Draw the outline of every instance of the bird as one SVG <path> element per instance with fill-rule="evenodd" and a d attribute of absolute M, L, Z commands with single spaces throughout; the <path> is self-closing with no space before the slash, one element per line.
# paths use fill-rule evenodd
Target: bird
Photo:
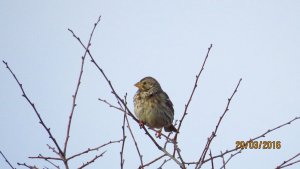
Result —
<path fill-rule="evenodd" d="M 138 89 L 133 99 L 134 103 L 134 112 L 139 121 L 140 127 L 142 127 L 145 125 L 152 129 L 156 128 L 160 130 L 157 130 L 155 135 L 160 138 L 163 127 L 166 132 L 179 132 L 172 123 L 174 118 L 174 110 L 173 105 L 168 95 L 162 89 L 158 81 L 152 77 L 148 76 L 140 80 L 139 82 L 135 83 L 135 85 Z"/>

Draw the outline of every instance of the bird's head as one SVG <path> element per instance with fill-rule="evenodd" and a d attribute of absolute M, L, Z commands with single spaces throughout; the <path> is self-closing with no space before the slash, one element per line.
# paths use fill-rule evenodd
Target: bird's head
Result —
<path fill-rule="evenodd" d="M 160 85 L 157 80 L 152 77 L 145 77 L 135 84 L 136 87 L 141 91 L 149 91 L 151 88 L 151 90 L 155 89 L 159 89 L 157 90 L 161 89 Z"/>

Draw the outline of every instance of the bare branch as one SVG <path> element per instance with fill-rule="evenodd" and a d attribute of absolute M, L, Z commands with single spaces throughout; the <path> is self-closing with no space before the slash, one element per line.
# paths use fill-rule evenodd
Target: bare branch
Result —
<path fill-rule="evenodd" d="M 71 112 L 70 112 L 68 124 L 67 128 L 67 132 L 65 141 L 64 146 L 64 154 L 66 154 L 68 143 L 70 136 L 71 125 L 72 119 L 76 104 L 76 100 L 80 85 L 83 72 L 83 69 L 86 56 L 88 52 L 89 48 L 91 45 L 91 40 L 93 36 L 93 34 L 99 22 L 100 22 L 101 16 L 99 16 L 99 17 L 96 23 L 95 23 L 89 38 L 88 44 L 84 54 L 82 58 L 81 66 L 81 70 L 80 71 L 76 88 L 73 96 Z"/>
<path fill-rule="evenodd" d="M 50 160 L 54 160 L 63 161 L 63 159 L 55 157 L 46 157 L 40 154 L 38 156 L 28 157 L 31 159 L 39 159 Z"/>
<path fill-rule="evenodd" d="M 235 89 L 230 98 L 228 98 L 228 101 L 225 109 L 222 115 L 221 115 L 217 124 L 214 131 L 213 131 L 211 135 L 208 139 L 205 147 L 198 161 L 198 163 L 195 168 L 200 168 L 204 162 L 205 157 L 208 150 L 212 141 L 216 136 L 216 134 L 218 130 L 220 124 L 223 118 L 228 111 L 229 110 L 229 106 L 231 102 L 232 99 L 237 91 L 238 88 L 242 80 L 243 79 L 240 79 L 236 87 L 235 88 Z"/>
<path fill-rule="evenodd" d="M 179 121 L 179 125 L 177 129 L 179 133 L 179 131 L 180 129 L 183 121 L 186 115 L 187 115 L 187 111 L 191 101 L 192 101 L 193 96 L 198 85 L 198 81 L 200 76 L 201 76 L 202 72 L 204 69 L 205 64 L 208 57 L 211 49 L 213 45 L 211 44 L 208 49 L 206 56 L 202 64 L 202 66 L 199 72 L 196 76 L 196 78 L 193 89 L 192 88 L 192 92 L 186 105 L 185 106 L 184 112 L 180 120 Z M 177 133 L 178 134 L 177 132 L 175 137 L 177 137 Z"/>
<path fill-rule="evenodd" d="M 137 142 L 131 129 L 129 121 L 126 113 L 127 109 L 125 109 L 125 114 L 124 112 L 126 121 L 127 124 L 127 127 L 129 130 L 131 136 L 134 142 L 139 158 L 140 162 L 140 167 L 143 166 L 144 166 L 143 161 L 142 157 L 143 159 L 143 157 L 139 149 Z M 124 99 L 125 99 L 126 106 L 127 104 L 127 92 Z"/>
<path fill-rule="evenodd" d="M 124 163 L 125 161 L 123 155 L 124 157 L 124 151 L 126 138 L 125 131 L 125 121 L 127 120 L 125 120 L 127 117 L 126 113 L 124 113 L 122 128 L 122 135 L 123 139 L 122 144 L 120 155 L 120 161 L 121 159 L 120 164 L 121 169 L 125 168 L 124 167 Z"/>
<path fill-rule="evenodd" d="M 158 167 L 158 169 L 162 169 L 163 165 L 165 165 L 167 162 L 171 160 L 171 158 L 170 158 L 166 160 L 165 158 L 164 162 L 159 166 L 161 167 Z"/>
<path fill-rule="evenodd" d="M 81 166 L 77 169 L 81 169 L 89 165 L 94 162 L 99 158 L 103 156 L 106 151 L 105 151 L 99 155 L 97 155 L 92 159 L 89 161 L 85 163 Z"/>
<path fill-rule="evenodd" d="M 55 148 L 51 146 L 48 144 L 47 143 L 47 147 L 51 150 L 53 150 L 51 151 L 58 155 L 60 154 L 55 150 Z"/>
<path fill-rule="evenodd" d="M 5 160 L 8 165 L 13 169 L 17 169 L 12 166 L 12 165 L 5 156 L 2 152 L 1 150 L 0 153 Z"/>
<path fill-rule="evenodd" d="M 295 161 L 288 164 L 282 166 L 281 168 L 283 168 L 293 165 L 297 163 L 300 163 L 300 160 Z"/>
<path fill-rule="evenodd" d="M 61 168 L 59 166 L 55 164 L 51 161 L 47 159 L 44 160 L 46 161 L 56 168 L 59 169 Z"/>
<path fill-rule="evenodd" d="M 225 166 L 226 168 L 225 158 L 224 160 L 224 155 L 222 155 L 222 161 L 224 169 L 226 169 Z M 223 154 L 222 151 L 219 153 Z"/>
<path fill-rule="evenodd" d="M 35 166 L 28 165 L 25 163 L 16 163 L 20 166 L 23 166 L 28 168 L 31 169 L 40 169 L 34 165 Z"/>
<path fill-rule="evenodd" d="M 295 161 L 290 163 L 290 161 L 291 161 L 299 156 L 300 156 L 300 153 L 297 154 L 289 159 L 283 162 L 282 161 L 282 165 L 281 163 L 280 165 L 276 167 L 276 169 L 280 169 L 285 167 L 293 165 L 300 162 L 300 160 Z"/>
<path fill-rule="evenodd" d="M 214 163 L 212 157 L 211 148 L 210 150 L 209 157 L 210 155 L 212 169 L 214 169 Z"/>
<path fill-rule="evenodd" d="M 40 125 L 41 124 L 48 134 L 50 139 L 52 140 L 59 152 L 61 158 L 64 159 L 65 159 L 65 155 L 61 149 L 52 133 L 51 134 L 50 128 L 47 127 L 38 111 L 35 106 L 33 102 L 30 100 L 26 94 L 24 88 L 23 90 L 23 85 L 21 84 L 16 76 L 13 72 L 8 65 L 8 63 L 3 60 L 3 62 L 6 66 L 6 67 L 10 72 L 11 73 L 18 84 L 22 92 L 22 95 L 27 101 L 33 109 L 39 120 Z"/>
<path fill-rule="evenodd" d="M 242 150 L 239 150 L 239 151 L 235 153 L 230 155 L 230 156 L 225 163 L 223 161 L 223 164 L 220 169 L 224 168 L 225 169 L 225 164 L 226 166 L 228 162 L 236 155 L 242 152 Z M 221 150 L 221 154 L 223 154 L 222 151 Z M 225 155 L 223 155 L 222 159 L 224 156 Z"/>
<path fill-rule="evenodd" d="M 289 125 L 294 121 L 300 119 L 300 115 L 299 117 L 296 117 L 288 122 L 287 122 L 272 129 L 267 130 L 266 132 L 252 139 L 249 139 L 249 141 L 253 141 L 266 136 L 267 134 L 284 126 Z"/>
<path fill-rule="evenodd" d="M 156 158 L 153 160 L 147 163 L 142 166 L 139 167 L 139 169 L 143 169 L 145 167 L 149 166 L 155 162 L 166 156 L 164 153 L 163 155 L 162 155 L 157 158 Z"/>
<path fill-rule="evenodd" d="M 106 104 L 110 107 L 114 108 L 123 112 L 125 111 L 121 108 L 119 107 L 118 107 L 103 99 L 99 98 L 98 99 L 98 100 Z"/>
<path fill-rule="evenodd" d="M 97 151 L 103 147 L 104 147 L 111 144 L 115 143 L 119 143 L 124 140 L 122 139 L 114 141 L 110 141 L 100 146 L 93 148 L 89 148 L 86 150 L 80 153 L 74 155 L 66 159 L 68 160 L 68 161 L 83 154 L 89 153 L 89 152 L 93 151 Z"/>

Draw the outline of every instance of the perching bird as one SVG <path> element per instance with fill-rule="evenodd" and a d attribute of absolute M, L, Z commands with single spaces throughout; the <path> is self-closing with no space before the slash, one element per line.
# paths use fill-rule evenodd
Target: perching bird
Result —
<path fill-rule="evenodd" d="M 174 117 L 174 112 L 173 105 L 167 94 L 163 91 L 160 85 L 157 80 L 152 77 L 145 77 L 135 84 L 138 89 L 134 97 L 134 110 L 135 114 L 139 120 L 141 126 L 145 125 L 151 128 L 158 128 L 159 130 L 156 134 L 157 137 L 160 137 L 162 128 L 167 132 L 171 132 L 172 131 L 177 132 L 177 130 L 172 124 Z"/>

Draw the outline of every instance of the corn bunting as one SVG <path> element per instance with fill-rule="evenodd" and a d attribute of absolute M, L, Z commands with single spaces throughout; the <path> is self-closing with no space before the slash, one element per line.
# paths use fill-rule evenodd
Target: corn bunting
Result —
<path fill-rule="evenodd" d="M 157 128 L 160 130 L 156 132 L 156 136 L 160 138 L 162 126 L 167 133 L 172 131 L 177 132 L 177 130 L 172 124 L 174 117 L 174 112 L 173 105 L 167 94 L 163 91 L 160 85 L 157 80 L 152 77 L 145 77 L 135 84 L 138 89 L 134 97 L 134 110 L 135 114 L 139 120 L 141 126 L 145 125 L 151 128 Z"/>

